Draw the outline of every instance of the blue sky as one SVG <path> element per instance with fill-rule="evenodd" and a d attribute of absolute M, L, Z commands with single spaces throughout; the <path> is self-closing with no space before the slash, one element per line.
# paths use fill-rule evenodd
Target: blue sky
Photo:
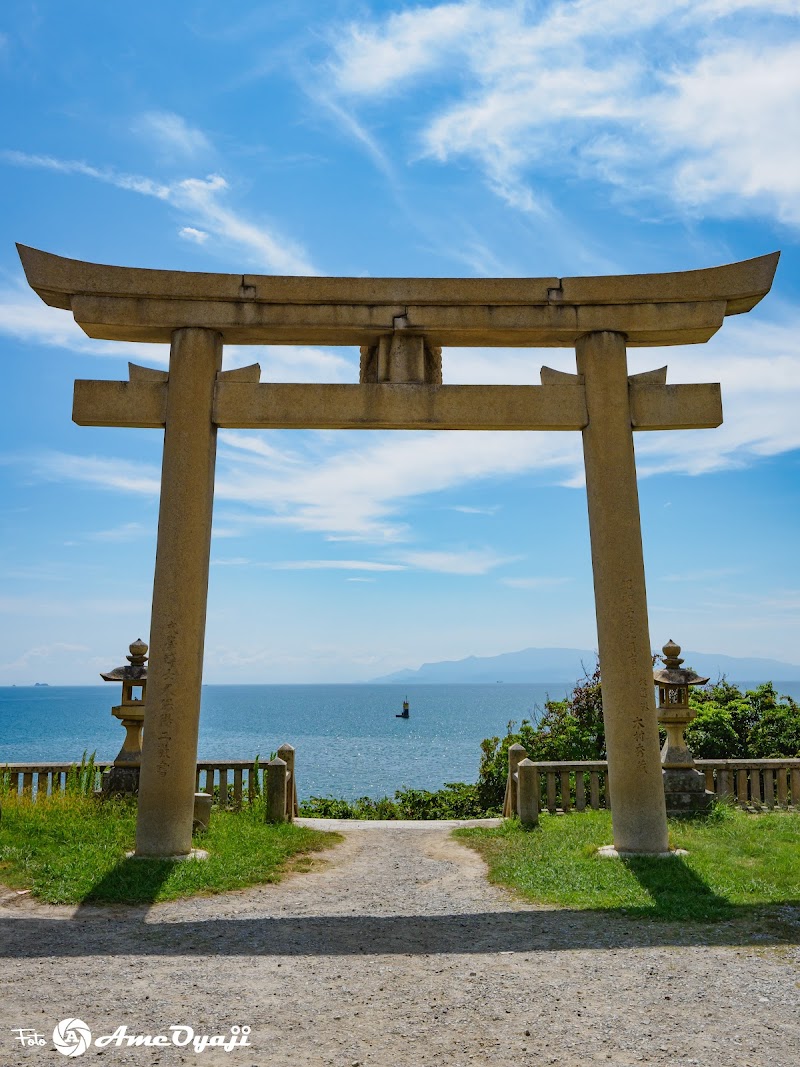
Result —
<path fill-rule="evenodd" d="M 636 435 L 652 643 L 799 662 L 798 473 L 800 458 L 800 7 L 798 0 L 585 0 L 581 2 L 409 4 L 355 2 L 116 4 L 5 1 L 0 16 L 2 239 L 0 243 L 0 330 L 3 370 L 0 683 L 94 683 L 149 626 L 161 443 L 159 431 L 79 428 L 70 419 L 73 378 L 126 378 L 126 360 L 164 367 L 164 348 L 88 340 L 66 312 L 45 307 L 25 285 L 14 241 L 90 261 L 197 271 L 438 276 L 558 276 L 690 270 L 783 249 L 773 292 L 750 314 L 729 319 L 710 344 L 630 353 L 632 372 L 668 363 L 670 382 L 720 381 L 726 422 L 720 429 Z M 430 660 L 499 653 L 533 645 L 596 646 L 580 434 L 220 433 L 205 673 L 209 682 L 357 681 Z M 541 364 L 574 370 L 572 351 L 460 349 L 443 353 L 446 383 L 536 383 Z M 259 360 L 264 381 L 357 381 L 357 353 L 349 348 L 228 348 L 228 367 Z"/>

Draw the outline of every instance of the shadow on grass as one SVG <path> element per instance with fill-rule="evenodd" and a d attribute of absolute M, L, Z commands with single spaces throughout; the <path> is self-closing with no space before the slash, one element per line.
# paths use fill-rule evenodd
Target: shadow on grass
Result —
<path fill-rule="evenodd" d="M 141 859 L 126 857 L 96 882 L 81 900 L 81 906 L 88 905 L 124 903 L 129 904 L 149 905 L 155 903 L 164 884 L 174 870 L 175 861 L 154 859 Z"/>
<path fill-rule="evenodd" d="M 621 861 L 650 897 L 654 904 L 638 907 L 632 906 L 622 909 L 627 916 L 638 916 L 667 921 L 697 921 L 712 922 L 734 918 L 739 910 L 727 900 L 715 893 L 701 877 L 685 863 L 681 857 L 676 856 L 669 859 L 641 857 L 621 857 Z"/>

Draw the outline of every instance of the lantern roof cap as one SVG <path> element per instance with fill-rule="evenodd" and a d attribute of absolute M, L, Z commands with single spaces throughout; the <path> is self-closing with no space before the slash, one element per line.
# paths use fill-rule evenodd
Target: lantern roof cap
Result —
<path fill-rule="evenodd" d="M 146 664 L 148 645 L 139 638 L 128 646 L 131 654 L 127 656 L 128 664 L 116 668 L 106 673 L 101 673 L 101 678 L 106 681 L 141 681 L 147 679 L 147 668 Z"/>
<path fill-rule="evenodd" d="M 662 648 L 664 669 L 654 671 L 654 681 L 659 684 L 682 686 L 701 685 L 709 681 L 709 677 L 702 677 L 689 669 L 680 667 L 684 661 L 680 656 L 681 648 L 671 638 Z"/>

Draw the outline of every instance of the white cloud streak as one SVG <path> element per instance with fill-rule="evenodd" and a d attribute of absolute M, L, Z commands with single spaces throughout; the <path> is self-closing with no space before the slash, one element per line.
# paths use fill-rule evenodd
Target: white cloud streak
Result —
<path fill-rule="evenodd" d="M 189 218 L 190 229 L 211 233 L 220 240 L 246 253 L 251 263 L 270 272 L 293 275 L 314 275 L 319 273 L 303 248 L 275 229 L 253 222 L 226 204 L 230 187 L 223 175 L 211 174 L 204 178 L 188 178 L 164 184 L 146 177 L 121 173 L 111 168 L 99 168 L 81 161 L 63 160 L 49 156 L 7 151 L 0 154 L 0 158 L 13 165 L 49 170 L 59 173 L 79 175 L 163 201 Z"/>
<path fill-rule="evenodd" d="M 380 105 L 390 96 L 423 88 L 418 135 L 422 154 L 443 162 L 465 157 L 477 161 L 490 187 L 508 204 L 535 217 L 551 212 L 546 186 L 554 169 L 588 174 L 613 184 L 632 198 L 655 192 L 686 209 L 725 215 L 745 212 L 772 214 L 791 225 L 800 225 L 800 51 L 796 0 L 646 0 L 633 6 L 628 0 L 560 0 L 534 5 L 466 0 L 409 9 L 351 25 L 337 37 L 328 66 L 331 88 L 342 100 Z M 448 94 L 429 93 L 447 71 Z"/>
<path fill-rule="evenodd" d="M 186 240 L 199 245 L 205 244 L 208 239 L 209 235 L 206 231 L 199 230 L 193 227 L 186 226 L 179 230 L 179 236 Z"/>
<path fill-rule="evenodd" d="M 182 116 L 168 111 L 155 110 L 143 113 L 133 121 L 132 130 L 150 144 L 153 144 L 164 153 L 185 158 L 193 158 L 211 151 L 211 146 L 205 134 L 197 128 L 190 126 Z"/>

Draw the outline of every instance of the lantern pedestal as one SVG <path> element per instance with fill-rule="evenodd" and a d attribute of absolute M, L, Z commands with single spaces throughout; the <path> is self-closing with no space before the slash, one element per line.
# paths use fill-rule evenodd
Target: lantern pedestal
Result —
<path fill-rule="evenodd" d="M 101 794 L 104 798 L 123 795 L 125 796 L 138 795 L 140 766 L 119 766 L 115 765 L 102 773 Z"/>
<path fill-rule="evenodd" d="M 102 797 L 121 795 L 138 795 L 142 747 L 142 736 L 145 711 L 145 699 L 147 679 L 146 656 L 149 647 L 139 639 L 130 645 L 129 664 L 100 675 L 104 680 L 122 683 L 122 703 L 111 709 L 111 714 L 121 722 L 126 732 L 122 746 L 114 761 L 114 765 L 103 774 L 101 792 Z"/>
<path fill-rule="evenodd" d="M 689 686 L 697 684 L 705 684 L 708 680 L 681 666 L 680 648 L 671 641 L 662 649 L 665 668 L 654 672 L 654 679 L 659 688 L 658 720 L 665 727 L 667 735 L 661 754 L 662 772 L 667 812 L 669 816 L 700 814 L 708 812 L 715 794 L 705 789 L 705 775 L 696 769 L 692 753 L 686 742 L 684 731 L 697 713 L 689 704 Z"/>
<path fill-rule="evenodd" d="M 685 768 L 663 768 L 662 773 L 664 785 L 667 814 L 671 816 L 706 813 L 710 808 L 715 794 L 705 789 L 705 776 L 695 769 Z"/>

